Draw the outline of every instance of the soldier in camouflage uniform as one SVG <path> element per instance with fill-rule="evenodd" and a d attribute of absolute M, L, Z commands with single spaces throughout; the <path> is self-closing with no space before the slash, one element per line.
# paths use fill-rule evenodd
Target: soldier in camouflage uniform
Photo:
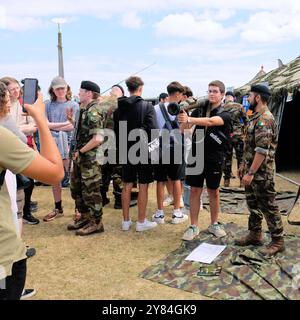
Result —
<path fill-rule="evenodd" d="M 73 171 L 71 175 L 71 184 L 70 186 L 72 198 L 75 200 L 76 208 L 80 213 L 75 216 L 75 221 L 68 226 L 68 230 L 77 230 L 75 235 L 84 236 L 99 232 L 104 232 L 102 220 L 102 200 L 100 192 L 101 178 L 101 167 L 96 159 L 98 147 L 103 143 L 103 114 L 97 100 L 100 95 L 100 89 L 98 85 L 89 81 L 82 81 L 79 96 L 80 97 L 81 107 L 77 128 L 76 145 L 76 151 L 73 157 Z"/>
<path fill-rule="evenodd" d="M 116 164 L 108 163 L 102 166 L 102 179 L 101 194 L 103 201 L 104 206 L 111 201 L 107 198 L 107 193 L 109 189 L 110 181 L 113 180 L 113 186 L 115 198 L 116 199 L 115 204 L 115 208 L 117 205 L 121 206 L 121 201 L 117 201 L 117 199 L 121 198 L 122 190 L 122 181 L 121 177 L 122 171 L 122 167 Z M 111 88 L 110 96 L 113 97 L 119 98 L 124 96 L 124 91 L 122 87 L 116 85 Z M 106 128 L 111 129 L 109 130 L 114 130 L 113 109 L 107 115 L 106 124 Z M 118 198 L 118 194 L 120 197 Z"/>
<path fill-rule="evenodd" d="M 262 222 L 264 216 L 273 240 L 264 248 L 260 252 L 265 255 L 272 256 L 284 250 L 283 226 L 280 213 L 275 202 L 276 193 L 274 187 L 275 159 L 275 155 L 278 139 L 278 135 L 277 126 L 274 118 L 267 105 L 270 96 L 270 92 L 268 88 L 262 85 L 253 85 L 248 99 L 250 103 L 250 107 L 255 113 L 251 116 L 247 130 L 244 152 L 244 160 L 240 170 L 244 176 L 243 180 L 245 187 L 247 204 L 250 211 L 249 224 L 249 233 L 246 237 L 236 240 L 236 244 L 241 246 L 254 245 L 262 245 L 263 236 L 262 229 Z"/>
<path fill-rule="evenodd" d="M 123 185 L 122 178 L 122 165 L 118 165 L 118 147 L 116 151 L 117 159 L 117 164 L 112 164 L 108 163 L 102 166 L 102 179 L 101 194 L 103 201 L 103 207 L 111 201 L 107 198 L 107 194 L 111 180 L 113 181 L 113 192 L 115 199 L 114 209 L 122 209 L 122 203 L 121 198 Z M 111 89 L 110 96 L 118 99 L 124 97 L 124 90 L 122 86 L 118 85 L 114 85 Z M 107 115 L 107 118 L 105 122 L 105 128 L 109 129 L 114 130 L 114 110 L 110 110 Z M 132 192 L 131 195 L 131 199 L 130 205 L 131 207 L 137 205 L 137 197 L 136 193 Z"/>
<path fill-rule="evenodd" d="M 247 125 L 248 121 L 248 117 L 242 105 L 234 102 L 235 97 L 232 92 L 228 91 L 226 94 L 226 101 L 224 109 L 230 113 L 231 117 L 231 139 L 227 150 L 225 155 L 224 174 L 224 186 L 229 188 L 230 184 L 230 180 L 232 171 L 232 164 L 233 150 L 234 148 L 237 160 L 238 168 L 239 168 L 242 162 L 243 157 L 244 141 L 245 133 L 244 135 L 245 130 L 244 129 Z M 240 187 L 242 187 L 242 181 L 240 181 Z M 241 118 L 244 121 L 241 124 Z"/>

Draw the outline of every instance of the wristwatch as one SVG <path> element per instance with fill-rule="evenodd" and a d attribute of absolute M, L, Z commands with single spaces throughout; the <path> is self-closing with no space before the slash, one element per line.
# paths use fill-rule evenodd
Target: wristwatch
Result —
<path fill-rule="evenodd" d="M 81 152 L 79 148 L 78 151 L 79 155 L 82 155 L 85 154 Z"/>
<path fill-rule="evenodd" d="M 255 173 L 254 170 L 250 169 L 247 174 L 250 176 L 254 176 Z"/>

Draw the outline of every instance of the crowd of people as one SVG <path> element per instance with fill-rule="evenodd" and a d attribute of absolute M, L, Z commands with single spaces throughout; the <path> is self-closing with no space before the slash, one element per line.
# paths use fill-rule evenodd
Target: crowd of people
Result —
<path fill-rule="evenodd" d="M 191 89 L 176 81 L 170 83 L 166 89 L 167 93 L 160 94 L 158 104 L 154 106 L 143 98 L 144 81 L 135 75 L 125 80 L 129 96 L 125 96 L 125 89 L 120 84 L 112 86 L 109 96 L 102 96 L 99 85 L 91 81 L 82 81 L 79 92 L 79 102 L 73 102 L 71 88 L 63 78 L 55 77 L 50 84 L 49 93 L 50 99 L 43 102 L 41 94 L 34 105 L 25 105 L 26 113 L 22 111 L 22 88 L 16 79 L 9 77 L 0 79 L 0 226 L 0 281 L 5 280 L 5 288 L 0 287 L 0 300 L 19 299 L 34 290 L 25 291 L 26 259 L 35 254 L 34 248 L 26 247 L 21 239 L 23 222 L 36 226 L 40 221 L 31 214 L 37 210 L 37 203 L 31 200 L 35 180 L 52 186 L 54 202 L 53 210 L 42 219 L 46 224 L 64 215 L 62 200 L 62 180 L 70 182 L 71 197 L 74 201 L 74 220 L 66 227 L 80 237 L 104 232 L 103 209 L 110 201 L 108 194 L 110 184 L 113 180 L 114 209 L 122 209 L 121 229 L 126 233 L 134 226 L 130 216 L 130 207 L 137 205 L 138 213 L 135 230 L 139 232 L 150 230 L 165 223 L 165 206 L 173 205 L 171 224 L 190 223 L 181 239 L 191 242 L 199 233 L 198 215 L 202 205 L 202 193 L 205 186 L 209 197 L 211 222 L 207 230 L 217 238 L 226 237 L 226 232 L 219 220 L 220 208 L 220 185 L 224 172 L 224 185 L 228 188 L 232 174 L 232 157 L 234 148 L 238 166 L 237 174 L 240 180 L 240 187 L 245 187 L 247 203 L 250 212 L 249 223 L 249 234 L 241 239 L 236 239 L 236 245 L 243 246 L 263 244 L 262 221 L 264 216 L 273 240 L 259 251 L 263 254 L 271 256 L 284 250 L 283 226 L 278 208 L 275 203 L 274 166 L 278 135 L 276 122 L 267 105 L 271 94 L 268 88 L 263 85 L 253 85 L 248 99 L 253 113 L 249 118 L 241 104 L 237 103 L 233 91 L 226 92 L 224 83 L 218 80 L 209 82 L 207 99 L 196 99 Z M 148 194 L 149 184 L 156 182 L 157 210 L 147 217 Z M 108 143 L 107 131 L 113 131 L 115 139 L 114 147 Z M 107 160 L 112 149 L 117 157 L 112 161 L 102 162 L 101 153 Z M 150 162 L 154 150 L 159 156 L 157 161 Z M 175 115 L 170 111 L 171 106 L 179 109 Z M 131 136 L 136 130 L 139 134 L 135 141 Z M 189 191 L 188 196 L 184 190 L 186 186 Z"/>

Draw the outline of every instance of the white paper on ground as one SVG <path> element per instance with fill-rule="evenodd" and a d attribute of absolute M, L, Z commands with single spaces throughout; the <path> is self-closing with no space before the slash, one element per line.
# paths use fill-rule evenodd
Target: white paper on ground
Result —
<path fill-rule="evenodd" d="M 215 245 L 204 243 L 200 245 L 194 250 L 191 253 L 185 260 L 190 261 L 203 262 L 201 263 L 211 264 L 226 248 L 226 246 L 219 245 Z"/>

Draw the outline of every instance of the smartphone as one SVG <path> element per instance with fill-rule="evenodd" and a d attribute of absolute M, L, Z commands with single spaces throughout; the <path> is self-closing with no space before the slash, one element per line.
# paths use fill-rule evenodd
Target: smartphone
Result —
<path fill-rule="evenodd" d="M 26 109 L 24 107 L 25 104 L 34 104 L 36 101 L 38 97 L 38 80 L 33 78 L 26 78 L 25 80 L 24 78 L 23 97 L 23 112 L 27 113 Z"/>

